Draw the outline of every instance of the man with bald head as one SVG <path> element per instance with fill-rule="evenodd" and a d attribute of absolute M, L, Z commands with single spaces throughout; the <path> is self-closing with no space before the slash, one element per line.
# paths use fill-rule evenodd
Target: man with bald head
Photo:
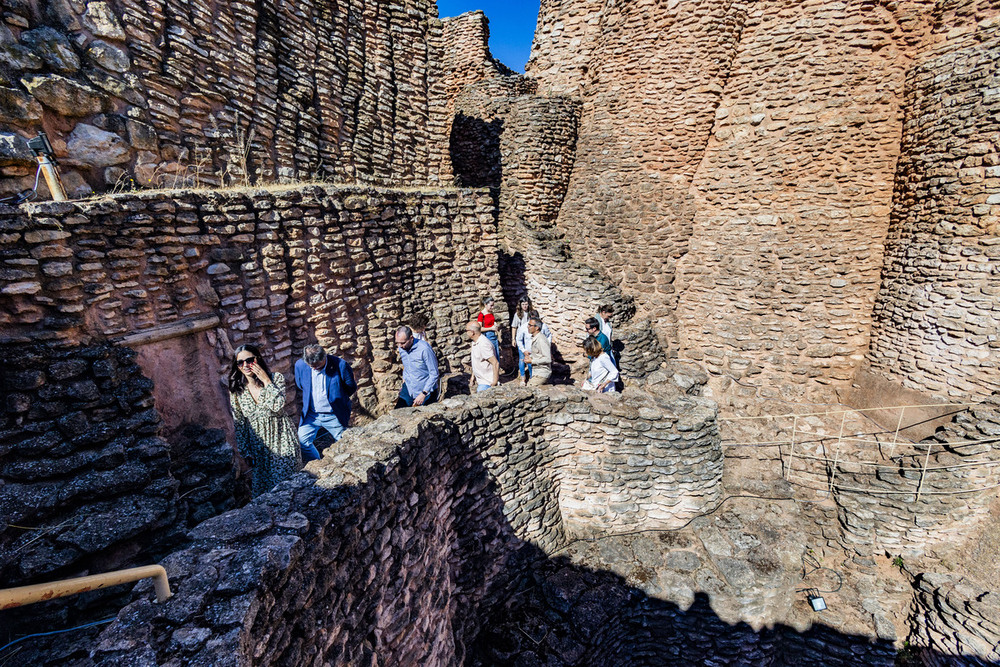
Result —
<path fill-rule="evenodd" d="M 472 380 L 477 385 L 477 392 L 484 391 L 499 384 L 499 362 L 496 356 L 493 345 L 489 339 L 483 334 L 483 329 L 479 322 L 473 321 L 466 325 L 466 334 L 472 342 L 471 352 Z"/>
<path fill-rule="evenodd" d="M 417 407 L 435 402 L 438 398 L 439 372 L 437 359 L 429 343 L 425 340 L 415 338 L 410 327 L 400 325 L 395 334 L 395 341 L 403 367 L 403 383 L 395 407 Z"/>

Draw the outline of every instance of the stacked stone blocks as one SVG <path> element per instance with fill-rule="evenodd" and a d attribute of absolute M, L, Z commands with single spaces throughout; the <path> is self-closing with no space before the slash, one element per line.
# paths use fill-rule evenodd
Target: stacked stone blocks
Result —
<path fill-rule="evenodd" d="M 163 561 L 178 588 L 175 597 L 160 607 L 144 599 L 145 590 L 101 636 L 91 657 L 96 665 L 114 664 L 127 654 L 140 665 L 172 661 L 212 665 L 321 661 L 352 663 L 378 658 L 398 664 L 460 664 L 492 605 L 502 604 L 526 569 L 566 542 L 568 529 L 560 515 L 560 487 L 565 468 L 578 465 L 565 455 L 577 436 L 558 428 L 561 421 L 587 419 L 589 405 L 613 413 L 578 390 L 556 391 L 505 388 L 468 399 L 452 399 L 426 409 L 402 411 L 350 432 L 319 462 L 244 508 L 207 521 L 192 532 L 193 545 Z M 687 447 L 659 444 L 651 416 L 633 415 L 629 422 L 637 444 L 643 443 L 674 459 L 676 479 L 701 498 L 688 506 L 710 509 L 721 475 L 702 477 L 679 467 L 696 450 L 722 459 L 710 401 L 690 398 L 701 407 L 672 432 L 701 435 Z M 625 508 L 617 516 L 624 527 L 646 520 L 643 512 Z M 663 401 L 640 392 L 615 399 L 624 405 Z M 627 488 L 641 493 L 643 482 L 628 475 L 621 467 Z M 632 474 L 658 476 L 637 462 Z M 645 497 L 647 502 L 664 502 L 667 512 L 675 501 Z"/>
<path fill-rule="evenodd" d="M 489 195 L 481 191 L 405 191 L 352 187 L 318 186 L 286 191 L 180 192 L 167 197 L 158 194 L 122 195 L 94 202 L 38 204 L 24 213 L 10 209 L 0 213 L 4 241 L 0 317 L 11 338 L 71 342 L 130 336 L 217 316 L 213 337 L 220 371 L 236 345 L 250 342 L 263 346 L 273 367 L 291 381 L 293 358 L 306 343 L 317 341 L 352 362 L 360 379 L 360 405 L 375 415 L 397 392 L 399 363 L 394 353 L 393 330 L 418 311 L 432 318 L 428 334 L 442 362 L 442 373 L 461 369 L 469 354 L 463 324 L 476 316 L 482 294 L 500 295 L 496 228 Z M 502 301 L 496 312 L 502 322 L 509 318 Z"/>

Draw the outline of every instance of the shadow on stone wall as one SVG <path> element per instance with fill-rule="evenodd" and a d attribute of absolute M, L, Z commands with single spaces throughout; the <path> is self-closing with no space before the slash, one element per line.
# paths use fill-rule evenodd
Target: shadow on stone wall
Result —
<path fill-rule="evenodd" d="M 503 175 L 500 146 L 500 139 L 504 126 L 504 119 L 498 118 L 488 121 L 480 118 L 469 116 L 460 112 L 455 116 L 451 130 L 449 148 L 456 184 L 461 187 L 500 187 Z"/>
<path fill-rule="evenodd" d="M 479 398 L 421 410 L 403 410 L 359 430 L 350 450 L 328 451 L 326 458 L 245 507 L 205 521 L 190 532 L 191 546 L 164 559 L 176 595 L 161 606 L 153 602 L 149 582 L 137 585 L 132 601 L 96 639 L 62 639 L 58 655 L 38 655 L 26 641 L 20 662 L 41 665 L 307 665 L 625 665 L 894 665 L 893 646 L 819 625 L 803 633 L 784 625 L 756 630 L 743 623 L 730 625 L 717 616 L 706 593 L 698 593 L 689 608 L 650 597 L 618 575 L 571 564 L 566 558 L 550 555 L 567 542 L 557 508 L 545 503 L 544 477 L 521 434 L 540 427 L 538 412 L 517 413 L 517 404 L 554 395 L 524 392 L 503 401 Z M 443 412 L 461 407 L 464 419 L 448 418 Z M 948 664 L 978 664 L 961 657 Z"/>
<path fill-rule="evenodd" d="M 178 431 L 169 442 L 161 436 L 162 422 L 153 404 L 152 383 L 141 373 L 132 350 L 106 344 L 57 349 L 41 344 L 0 344 L 0 535 L 0 587 L 13 587 L 147 564 L 184 545 L 186 531 L 206 519 L 247 502 L 246 480 L 237 478 L 233 451 L 221 430 L 191 425 Z M 14 636 L 53 626 L 70 626 L 115 613 L 127 592 L 120 588 L 0 612 L 0 646 Z"/>
<path fill-rule="evenodd" d="M 803 633 L 783 624 L 756 630 L 746 623 L 729 624 L 714 614 L 709 594 L 699 591 L 688 608 L 649 596 L 616 574 L 581 567 L 564 558 L 545 558 L 545 554 L 530 548 L 531 567 L 517 577 L 512 595 L 489 611 L 482 630 L 471 646 L 467 665 L 504 667 L 544 665 L 678 665 L 815 666 L 852 665 L 894 665 L 896 652 L 891 642 L 842 633 L 819 623 Z"/>
<path fill-rule="evenodd" d="M 545 408 L 554 400 L 559 414 L 587 406 L 574 395 L 522 390 L 414 410 L 402 410 L 358 430 L 311 467 L 247 506 L 207 520 L 188 533 L 191 546 L 164 559 L 176 595 L 161 606 L 152 602 L 148 581 L 136 587 L 134 599 L 97 638 L 60 651 L 58 665 L 302 665 L 306 664 L 483 665 L 548 665 L 689 664 L 703 659 L 725 664 L 858 664 L 891 664 L 891 650 L 861 638 L 817 631 L 801 635 L 782 628 L 759 632 L 721 622 L 702 598 L 686 611 L 647 596 L 615 575 L 589 570 L 548 555 L 567 541 L 541 434 L 560 420 L 546 421 Z M 782 662 L 783 650 L 797 662 Z"/>

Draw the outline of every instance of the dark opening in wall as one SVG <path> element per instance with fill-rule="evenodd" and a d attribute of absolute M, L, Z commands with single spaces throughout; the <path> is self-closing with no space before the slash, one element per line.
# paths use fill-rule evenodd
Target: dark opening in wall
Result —
<path fill-rule="evenodd" d="M 450 139 L 450 153 L 457 186 L 466 187 L 500 187 L 502 179 L 502 167 L 500 147 L 500 137 L 503 131 L 504 121 L 500 118 L 489 121 L 459 113 L 454 119 Z"/>

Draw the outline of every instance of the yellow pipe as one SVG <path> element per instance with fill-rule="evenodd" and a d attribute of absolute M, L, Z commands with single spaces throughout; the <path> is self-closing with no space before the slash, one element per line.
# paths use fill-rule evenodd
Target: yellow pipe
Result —
<path fill-rule="evenodd" d="M 166 570 L 161 565 L 149 565 L 140 567 L 105 573 L 58 581 L 0 590 L 0 610 L 7 609 L 51 599 L 68 596 L 152 577 L 158 602 L 162 603 L 172 596 L 169 586 Z"/>

